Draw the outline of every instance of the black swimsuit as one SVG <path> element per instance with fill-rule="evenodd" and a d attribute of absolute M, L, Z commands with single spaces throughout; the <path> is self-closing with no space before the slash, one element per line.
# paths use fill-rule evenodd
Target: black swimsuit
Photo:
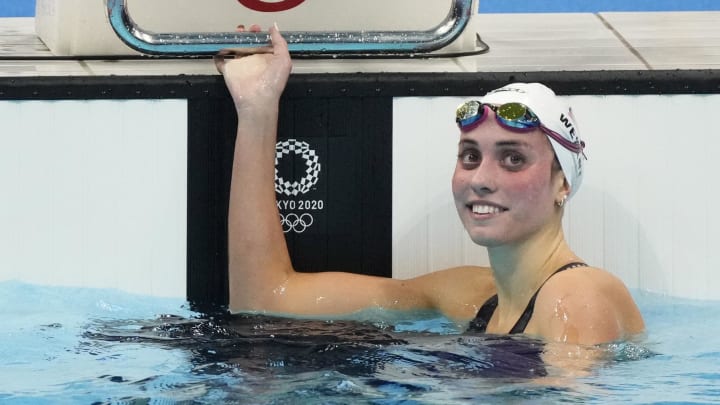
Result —
<path fill-rule="evenodd" d="M 543 285 L 554 275 L 565 270 L 575 268 L 588 266 L 584 263 L 580 262 L 572 262 L 561 267 L 550 275 L 531 298 L 525 310 L 508 334 L 523 333 L 533 314 L 535 301 L 538 294 Z M 470 322 L 468 330 L 478 332 L 485 332 L 488 324 L 498 304 L 498 296 L 493 294 L 483 305 L 478 312 L 475 318 Z"/>

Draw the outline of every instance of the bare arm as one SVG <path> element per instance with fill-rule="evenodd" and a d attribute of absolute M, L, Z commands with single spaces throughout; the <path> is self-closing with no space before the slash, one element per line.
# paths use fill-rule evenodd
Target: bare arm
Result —
<path fill-rule="evenodd" d="M 218 68 L 224 76 L 226 84 L 235 104 L 238 120 L 238 127 L 234 153 L 228 224 L 230 309 L 260 309 L 265 298 L 266 286 L 280 286 L 293 272 L 274 203 L 273 172 L 276 131 L 279 99 L 289 76 L 291 65 L 285 42 L 274 27 L 271 31 L 273 38 L 272 53 L 261 53 L 218 62 Z"/>
<path fill-rule="evenodd" d="M 280 223 L 274 187 L 274 166 L 279 100 L 291 70 L 291 63 L 286 43 L 276 28 L 271 28 L 272 49 L 264 49 L 260 53 L 218 63 L 236 107 L 238 122 L 230 196 L 228 231 L 230 311 L 264 311 L 289 314 L 339 316 L 372 307 L 407 310 L 414 309 L 437 309 L 448 313 L 451 317 L 466 318 L 475 306 L 475 297 L 483 298 L 483 292 L 473 288 L 492 285 L 488 271 L 471 273 L 468 269 L 442 272 L 411 280 L 399 280 L 338 272 L 314 273 L 297 273 L 293 269 Z M 456 278 L 451 273 L 462 273 Z M 451 292 L 458 287 L 463 290 Z"/>

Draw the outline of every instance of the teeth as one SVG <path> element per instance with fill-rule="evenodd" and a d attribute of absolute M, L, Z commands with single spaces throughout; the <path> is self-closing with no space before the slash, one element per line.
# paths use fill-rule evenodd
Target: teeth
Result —
<path fill-rule="evenodd" d="M 501 208 L 485 205 L 473 205 L 472 208 L 473 213 L 482 214 L 492 214 L 501 212 Z"/>

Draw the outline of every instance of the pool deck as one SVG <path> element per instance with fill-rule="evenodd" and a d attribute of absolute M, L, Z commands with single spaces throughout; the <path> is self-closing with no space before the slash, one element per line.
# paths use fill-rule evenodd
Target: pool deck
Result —
<path fill-rule="evenodd" d="M 294 73 L 417 72 L 534 72 L 539 71 L 678 70 L 720 69 L 720 12 L 610 12 L 606 13 L 521 14 L 480 14 L 474 18 L 472 27 L 490 48 L 489 52 L 480 55 L 460 58 L 359 60 L 355 59 L 295 60 Z M 0 18 L 0 77 L 144 75 L 216 75 L 213 65 L 206 59 L 154 59 L 120 58 L 111 60 L 56 57 L 35 34 L 34 18 Z"/>

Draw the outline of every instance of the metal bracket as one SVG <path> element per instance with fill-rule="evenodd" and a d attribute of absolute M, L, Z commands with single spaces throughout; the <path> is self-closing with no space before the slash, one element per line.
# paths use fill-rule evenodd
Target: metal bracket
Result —
<path fill-rule="evenodd" d="M 454 0 L 447 16 L 440 24 L 431 29 L 423 31 L 356 31 L 334 32 L 289 31 L 282 33 L 288 43 L 291 54 L 303 56 L 336 57 L 365 55 L 394 56 L 422 56 L 445 47 L 459 37 L 468 24 L 473 13 L 472 6 L 473 0 Z M 131 48 L 148 55 L 187 56 L 213 55 L 226 48 L 254 48 L 269 45 L 269 37 L 267 33 L 234 32 L 218 33 L 189 32 L 185 33 L 154 33 L 143 29 L 135 24 L 128 12 L 126 0 L 105 0 L 110 24 L 120 39 Z"/>

